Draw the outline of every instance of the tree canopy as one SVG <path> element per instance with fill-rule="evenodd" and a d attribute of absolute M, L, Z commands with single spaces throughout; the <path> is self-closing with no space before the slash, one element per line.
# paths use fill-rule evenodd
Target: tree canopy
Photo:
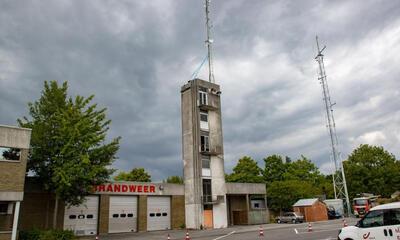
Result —
<path fill-rule="evenodd" d="M 319 171 L 315 164 L 305 157 L 301 155 L 300 159 L 293 161 L 286 157 L 284 162 L 282 157 L 278 155 L 272 155 L 264 158 L 265 166 L 263 173 L 263 177 L 267 187 L 267 195 L 270 208 L 274 210 L 289 210 L 296 201 L 301 198 L 315 197 L 317 195 L 326 195 L 328 198 L 333 197 L 333 189 L 332 182 L 322 174 Z"/>
<path fill-rule="evenodd" d="M 382 146 L 373 146 L 366 144 L 362 144 L 350 154 L 347 160 L 343 162 L 350 197 L 353 198 L 357 194 L 365 192 L 383 196 L 384 197 L 388 197 L 395 191 L 400 189 L 400 161 L 396 160 L 395 156 L 387 151 Z"/>
<path fill-rule="evenodd" d="M 133 168 L 130 172 L 126 172 L 122 171 L 117 175 L 114 178 L 114 180 L 119 181 L 127 181 L 146 182 L 151 182 L 151 177 L 149 173 L 148 174 L 144 168 Z"/>
<path fill-rule="evenodd" d="M 183 184 L 184 182 L 183 178 L 180 176 L 169 176 L 166 180 L 167 183 L 179 184 Z"/>
<path fill-rule="evenodd" d="M 55 193 L 57 199 L 61 199 L 65 204 L 77 205 L 82 203 L 87 195 L 92 191 L 92 187 L 106 182 L 113 171 L 109 167 L 114 160 L 119 147 L 119 136 L 106 144 L 106 135 L 111 121 L 106 119 L 106 108 L 98 109 L 96 104 L 92 104 L 93 95 L 86 98 L 81 96 L 67 97 L 68 86 L 66 81 L 60 87 L 56 81 L 46 82 L 39 100 L 28 104 L 30 118 L 26 117 L 18 120 L 20 126 L 32 129 L 30 154 L 28 160 L 28 170 L 34 173 L 40 180 L 48 191 Z"/>
<path fill-rule="evenodd" d="M 226 175 L 226 180 L 229 182 L 236 182 L 255 183 L 259 183 L 263 182 L 263 179 L 261 173 L 261 168 L 259 167 L 257 162 L 250 157 L 246 156 L 245 156 L 240 159 L 239 159 L 237 164 L 233 169 L 233 173 Z"/>

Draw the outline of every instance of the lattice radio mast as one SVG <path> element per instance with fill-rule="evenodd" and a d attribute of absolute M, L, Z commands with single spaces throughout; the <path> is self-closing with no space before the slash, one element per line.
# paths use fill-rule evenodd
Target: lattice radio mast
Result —
<path fill-rule="evenodd" d="M 318 63 L 319 67 L 319 74 L 318 79 L 321 83 L 323 94 L 323 99 L 325 104 L 327 120 L 327 126 L 330 136 L 331 145 L 332 149 L 332 160 L 334 164 L 333 181 L 335 199 L 342 199 L 346 205 L 347 215 L 351 215 L 351 210 L 350 205 L 343 165 L 339 152 L 338 145 L 338 138 L 337 138 L 335 122 L 333 112 L 333 107 L 336 103 L 331 103 L 330 95 L 327 80 L 323 59 L 324 55 L 322 53 L 326 47 L 325 45 L 321 50 L 320 48 L 317 35 L 316 41 L 318 52 L 317 56 L 315 58 Z"/>
<path fill-rule="evenodd" d="M 210 11 L 209 9 L 210 5 L 210 0 L 205 0 L 206 21 L 207 38 L 205 42 L 207 46 L 208 53 L 208 57 L 209 75 L 209 82 L 214 83 L 215 81 L 214 76 L 212 52 L 212 47 L 213 39 L 211 39 L 211 30 L 212 26 L 209 15 Z"/>

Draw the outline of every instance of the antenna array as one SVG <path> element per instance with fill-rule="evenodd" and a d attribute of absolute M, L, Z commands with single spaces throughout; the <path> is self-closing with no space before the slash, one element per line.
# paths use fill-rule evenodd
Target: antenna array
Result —
<path fill-rule="evenodd" d="M 213 82 L 215 82 L 213 69 L 212 47 L 213 40 L 211 38 L 211 30 L 212 26 L 209 15 L 210 11 L 209 9 L 210 5 L 210 0 L 205 0 L 206 21 L 207 38 L 205 42 L 207 46 L 208 53 L 208 57 L 209 75 L 209 82 L 215 83 Z"/>
<path fill-rule="evenodd" d="M 320 82 L 322 87 L 324 104 L 325 104 L 327 120 L 327 127 L 329 132 L 331 145 L 332 149 L 332 160 L 334 165 L 333 180 L 335 199 L 342 199 L 346 206 L 347 213 L 348 217 L 351 213 L 350 205 L 343 165 L 339 152 L 338 145 L 338 138 L 337 138 L 335 122 L 333 112 L 333 106 L 336 104 L 331 102 L 327 79 L 323 60 L 324 56 L 322 53 L 326 47 L 325 45 L 321 50 L 320 48 L 317 35 L 316 40 L 318 52 L 317 56 L 315 58 L 318 63 L 319 67 L 319 74 L 318 79 Z"/>

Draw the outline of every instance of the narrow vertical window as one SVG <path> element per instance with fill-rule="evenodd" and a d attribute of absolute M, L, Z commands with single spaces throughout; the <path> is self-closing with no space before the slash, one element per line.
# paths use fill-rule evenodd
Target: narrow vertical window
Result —
<path fill-rule="evenodd" d="M 204 202 L 212 202 L 212 194 L 211 183 L 211 179 L 205 179 L 201 180 L 203 181 L 203 196 Z"/>
<path fill-rule="evenodd" d="M 202 176 L 205 177 L 210 177 L 211 175 L 210 162 L 210 158 L 206 156 L 203 156 L 202 159 Z"/>
<path fill-rule="evenodd" d="M 200 141 L 200 151 L 203 152 L 209 152 L 209 137 L 207 136 L 202 135 Z"/>
<path fill-rule="evenodd" d="M 202 105 L 207 105 L 208 103 L 208 97 L 207 92 L 203 91 L 200 90 L 199 93 L 199 104 Z"/>
<path fill-rule="evenodd" d="M 206 111 L 200 111 L 200 128 L 204 130 L 209 130 L 208 116 L 208 112 Z"/>

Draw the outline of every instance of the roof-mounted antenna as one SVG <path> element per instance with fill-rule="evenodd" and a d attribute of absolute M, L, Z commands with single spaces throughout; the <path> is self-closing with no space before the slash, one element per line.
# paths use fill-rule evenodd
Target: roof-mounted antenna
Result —
<path fill-rule="evenodd" d="M 211 30 L 212 26 L 209 15 L 210 11 L 209 9 L 210 5 L 210 0 L 205 0 L 206 21 L 207 38 L 205 42 L 207 46 L 208 51 L 208 55 L 209 75 L 209 82 L 214 83 L 215 83 L 212 56 L 212 47 L 213 39 L 211 39 Z"/>

